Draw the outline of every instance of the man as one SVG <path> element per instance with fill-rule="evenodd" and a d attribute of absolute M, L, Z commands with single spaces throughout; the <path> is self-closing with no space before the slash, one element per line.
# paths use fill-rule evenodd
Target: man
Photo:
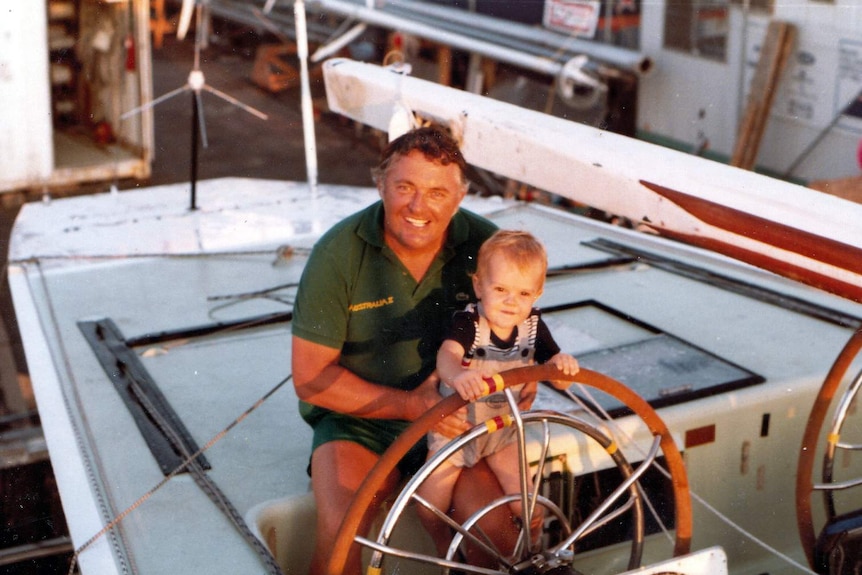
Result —
<path fill-rule="evenodd" d="M 324 235 L 316 245 L 303 274 L 294 308 L 293 331 L 293 376 L 303 418 L 315 429 L 310 470 L 317 508 L 317 540 L 310 574 L 323 574 L 328 552 L 355 491 L 384 451 L 407 426 L 439 401 L 434 358 L 451 314 L 473 298 L 471 278 L 479 245 L 496 230 L 491 222 L 458 208 L 468 189 L 464 160 L 454 139 L 436 128 L 419 128 L 393 141 L 383 152 L 381 162 L 373 176 L 382 200 L 339 223 Z M 425 459 L 422 445 L 402 461 L 401 472 L 415 470 Z M 444 421 L 436 430 L 453 437 L 465 429 L 453 417 Z M 360 573 L 359 552 L 354 548 L 344 573 Z M 397 482 L 400 474 L 396 471 L 383 488 L 389 492 Z"/>

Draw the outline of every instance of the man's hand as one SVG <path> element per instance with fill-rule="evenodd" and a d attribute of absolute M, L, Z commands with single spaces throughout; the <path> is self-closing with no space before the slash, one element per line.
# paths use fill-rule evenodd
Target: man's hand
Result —
<path fill-rule="evenodd" d="M 417 404 L 423 406 L 420 411 L 412 420 L 416 419 L 442 400 L 442 396 L 438 393 L 439 378 L 436 372 L 435 372 L 410 394 L 416 396 Z M 441 420 L 433 429 L 435 431 L 447 437 L 451 438 L 459 435 L 471 427 L 466 421 L 466 406 Z"/>
<path fill-rule="evenodd" d="M 523 412 L 530 409 L 534 401 L 537 394 L 538 386 L 538 382 L 531 382 L 526 384 L 525 384 L 520 393 L 518 404 L 519 411 Z"/>

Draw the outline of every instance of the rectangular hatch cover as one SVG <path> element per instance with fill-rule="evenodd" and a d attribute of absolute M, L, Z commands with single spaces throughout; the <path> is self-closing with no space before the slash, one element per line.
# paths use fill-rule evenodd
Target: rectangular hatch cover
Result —
<path fill-rule="evenodd" d="M 575 356 L 582 367 L 604 374 L 632 388 L 655 408 L 676 404 L 765 382 L 762 376 L 710 352 L 596 301 L 589 300 L 545 309 L 543 315 L 562 350 Z M 619 401 L 607 394 L 590 388 L 591 393 L 598 404 L 614 416 L 630 413 Z M 560 410 L 559 398 L 551 398 L 543 392 L 537 400 L 545 399 L 554 405 L 548 408 Z M 579 393 L 576 385 L 571 391 Z"/>

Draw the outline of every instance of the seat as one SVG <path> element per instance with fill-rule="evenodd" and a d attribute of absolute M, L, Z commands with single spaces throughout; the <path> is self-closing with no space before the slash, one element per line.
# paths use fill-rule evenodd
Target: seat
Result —
<path fill-rule="evenodd" d="M 814 570 L 823 575 L 857 575 L 862 572 L 862 508 L 837 516 L 825 525 L 818 538 L 814 548 Z"/>

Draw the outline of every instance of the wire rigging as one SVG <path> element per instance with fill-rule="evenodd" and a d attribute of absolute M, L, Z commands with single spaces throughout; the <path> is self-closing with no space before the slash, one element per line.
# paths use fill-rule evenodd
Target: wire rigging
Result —
<path fill-rule="evenodd" d="M 811 575 L 818 575 L 814 571 L 773 547 L 736 523 L 709 503 L 702 497 L 689 488 L 690 496 L 697 501 L 724 523 L 770 553 L 801 571 Z M 623 439 L 618 443 L 630 446 L 642 456 L 646 455 L 642 448 L 635 443 L 632 437 L 623 430 L 616 422 L 600 405 L 595 399 L 592 393 L 585 386 L 578 384 L 579 389 L 596 408 L 591 408 L 569 389 L 565 391 L 566 396 L 595 417 L 599 419 L 609 426 L 614 436 Z M 670 479 L 670 474 L 659 462 L 654 462 L 655 467 L 665 478 Z M 656 514 L 654 518 L 658 521 L 666 535 L 670 538 L 670 534 Z M 644 496 L 652 513 L 655 514 L 654 508 L 648 497 Z"/>

